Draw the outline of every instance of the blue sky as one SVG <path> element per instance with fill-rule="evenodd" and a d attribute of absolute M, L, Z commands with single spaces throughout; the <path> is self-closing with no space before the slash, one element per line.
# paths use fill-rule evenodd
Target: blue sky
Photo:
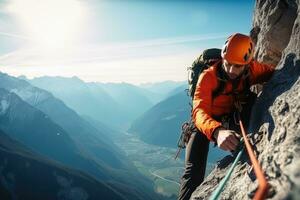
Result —
<path fill-rule="evenodd" d="M 254 1 L 213 1 L 215 0 L 207 1 L 177 1 L 179 0 L 172 1 L 168 0 L 162 1 L 140 1 L 136 0 L 128 1 L 93 1 L 93 12 L 96 26 L 94 30 L 96 34 L 99 30 L 105 40 L 137 40 L 141 39 L 175 37 L 180 36 L 206 34 L 224 32 L 230 32 L 233 30 L 248 32 L 251 25 L 252 10 L 254 5 Z M 98 29 L 103 26 L 109 29 Z"/>
<path fill-rule="evenodd" d="M 248 34 L 251 29 L 254 1 L 213 1 L 194 1 L 164 0 L 160 1 L 122 0 L 80 0 L 0 0 L 0 70 L 13 75 L 25 75 L 30 78 L 44 75 L 69 77 L 77 76 L 86 81 L 113 82 L 128 82 L 136 84 L 144 82 L 157 82 L 167 80 L 182 81 L 186 79 L 186 67 L 191 64 L 202 49 L 210 47 L 221 47 L 226 37 L 232 33 L 237 32 Z"/>

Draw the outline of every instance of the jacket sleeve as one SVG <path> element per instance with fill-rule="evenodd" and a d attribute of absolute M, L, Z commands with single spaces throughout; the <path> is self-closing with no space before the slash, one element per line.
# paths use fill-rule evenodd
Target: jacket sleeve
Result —
<path fill-rule="evenodd" d="M 202 73 L 199 78 L 196 88 L 194 97 L 193 102 L 193 106 L 192 117 L 194 122 L 196 126 L 202 133 L 206 135 L 208 139 L 212 141 L 213 140 L 212 135 L 215 129 L 221 126 L 221 123 L 213 119 L 212 116 L 211 110 L 212 104 L 212 91 L 214 90 L 217 85 L 217 80 L 211 75 L 213 74 L 206 73 Z"/>
<path fill-rule="evenodd" d="M 261 83 L 263 83 L 269 80 L 273 74 L 275 70 L 275 66 L 271 65 L 263 64 L 256 61 L 252 61 L 250 64 L 250 81 L 251 85 Z"/>

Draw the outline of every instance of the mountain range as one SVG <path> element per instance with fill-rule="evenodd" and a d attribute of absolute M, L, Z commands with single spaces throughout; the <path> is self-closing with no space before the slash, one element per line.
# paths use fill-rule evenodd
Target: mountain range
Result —
<path fill-rule="evenodd" d="M 181 132 L 181 127 L 184 122 L 188 122 L 190 120 L 191 106 L 190 104 L 191 102 L 190 98 L 187 94 L 185 85 L 182 85 L 170 92 L 170 96 L 164 100 L 160 102 L 147 111 L 142 116 L 132 123 L 132 125 L 128 131 L 129 132 L 136 134 L 144 141 L 148 143 L 166 147 L 177 148 L 177 142 L 180 136 Z M 221 150 L 210 145 L 210 149 L 208 157 L 208 163 L 214 163 L 221 158 L 228 154 Z"/>
<path fill-rule="evenodd" d="M 130 132 L 138 134 L 142 140 L 148 143 L 165 146 L 172 147 L 176 147 L 177 137 L 181 129 L 181 124 L 186 121 L 188 121 L 190 117 L 190 113 L 189 98 L 184 91 L 182 91 L 162 101 L 154 106 L 135 121 L 132 124 L 128 132 Z"/>
<path fill-rule="evenodd" d="M 134 168 L 118 148 L 100 131 L 82 118 L 75 112 L 68 107 L 61 101 L 48 92 L 32 86 L 28 82 L 1 73 L 0 78 L 2 84 L 1 95 L 1 104 L 2 108 L 0 120 L 2 129 L 23 144 L 46 157 L 60 162 L 65 165 L 85 172 L 99 180 L 109 183 L 111 187 L 124 193 L 130 191 L 128 195 L 134 198 L 159 198 L 152 190 L 151 182 L 139 175 Z"/>
<path fill-rule="evenodd" d="M 154 193 L 152 182 L 137 172 L 136 168 L 121 150 L 115 145 L 113 141 L 122 141 L 126 131 L 136 134 L 145 142 L 161 146 L 175 148 L 181 129 L 182 123 L 190 119 L 190 99 L 186 91 L 187 85 L 182 82 L 164 82 L 156 84 L 145 84 L 137 86 L 126 83 L 87 83 L 76 77 L 69 78 L 61 77 L 43 77 L 31 79 L 24 77 L 16 78 L 0 72 L 0 79 L 1 83 L 0 92 L 1 107 L 0 112 L 0 129 L 9 134 L 12 140 L 22 145 L 27 149 L 31 149 L 34 155 L 37 155 L 47 161 L 56 163 L 64 168 L 79 171 L 99 183 L 107 185 L 120 196 L 131 199 L 161 199 L 162 197 Z M 208 162 L 212 163 L 225 154 L 211 147 Z"/>
<path fill-rule="evenodd" d="M 0 130 L 0 175 L 1 179 L 0 184 L 0 195 L 2 200 L 15 199 L 23 199 L 38 200 L 42 199 L 46 200 L 57 199 L 75 199 L 79 200 L 94 199 L 108 199 L 123 200 L 127 199 L 125 196 L 115 190 L 107 184 L 96 180 L 80 171 L 69 168 L 59 163 L 44 157 L 40 155 L 8 136 L 9 135 Z"/>
<path fill-rule="evenodd" d="M 131 122 L 137 118 L 147 110 L 167 96 L 170 91 L 180 85 L 180 82 L 164 82 L 149 86 L 140 87 L 126 83 L 103 83 L 85 82 L 76 77 L 69 78 L 61 77 L 51 77 L 45 76 L 32 79 L 21 77 L 35 86 L 46 90 L 52 93 L 56 97 L 63 101 L 67 105 L 81 115 L 85 115 L 110 126 L 119 129 L 126 130 L 129 126 Z"/>

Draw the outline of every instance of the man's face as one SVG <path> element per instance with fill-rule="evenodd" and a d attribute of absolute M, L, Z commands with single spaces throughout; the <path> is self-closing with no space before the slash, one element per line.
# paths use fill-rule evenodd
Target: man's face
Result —
<path fill-rule="evenodd" d="M 235 79 L 244 71 L 245 67 L 245 65 L 239 65 L 231 63 L 230 63 L 226 60 L 224 58 L 223 63 L 224 69 L 227 74 L 228 75 L 230 79 Z"/>

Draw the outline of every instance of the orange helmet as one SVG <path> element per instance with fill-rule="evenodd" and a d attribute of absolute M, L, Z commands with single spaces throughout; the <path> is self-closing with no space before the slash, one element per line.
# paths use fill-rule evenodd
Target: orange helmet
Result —
<path fill-rule="evenodd" d="M 249 36 L 238 33 L 237 33 L 228 37 L 222 49 L 222 53 L 221 54 L 223 59 L 226 59 L 229 63 L 241 65 L 245 65 L 249 63 L 252 59 L 254 50 L 254 45 L 250 37 Z"/>

